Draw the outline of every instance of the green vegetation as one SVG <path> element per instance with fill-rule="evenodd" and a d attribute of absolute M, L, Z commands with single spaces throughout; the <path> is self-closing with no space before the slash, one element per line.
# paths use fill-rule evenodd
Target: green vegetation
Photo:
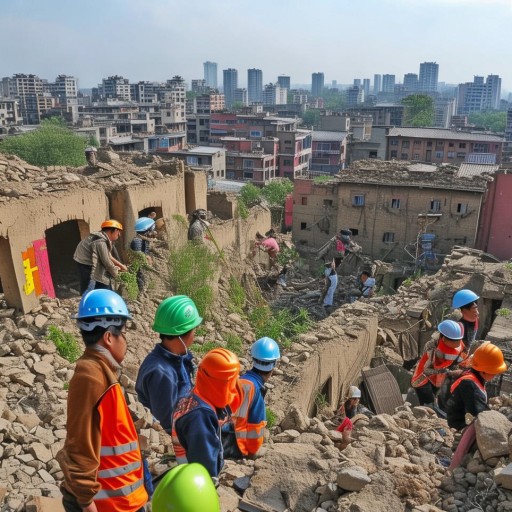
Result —
<path fill-rule="evenodd" d="M 314 399 L 315 405 L 316 405 L 318 410 L 321 411 L 330 407 L 329 401 L 325 395 L 319 392 L 318 392 L 315 397 L 315 401 Z"/>
<path fill-rule="evenodd" d="M 333 180 L 333 176 L 327 175 L 319 175 L 321 176 L 316 176 L 313 178 L 313 182 L 316 184 L 320 184 L 328 182 L 332 180 Z"/>
<path fill-rule="evenodd" d="M 405 106 L 402 126 L 423 127 L 428 127 L 433 125 L 434 121 L 434 101 L 430 96 L 419 94 L 408 96 L 402 99 L 401 103 Z"/>
<path fill-rule="evenodd" d="M 468 118 L 469 123 L 475 125 L 480 128 L 497 133 L 501 133 L 505 131 L 506 125 L 506 119 L 507 113 L 504 111 L 487 111 L 483 112 L 475 112 L 470 114 Z"/>
<path fill-rule="evenodd" d="M 64 331 L 57 326 L 49 325 L 46 338 L 55 344 L 58 354 L 69 362 L 74 363 L 81 355 L 82 351 L 79 343 L 73 335 Z"/>
<path fill-rule="evenodd" d="M 189 225 L 185 217 L 179 214 L 173 214 L 172 217 L 174 220 L 183 226 L 187 228 L 188 228 L 188 224 Z"/>
<path fill-rule="evenodd" d="M 244 185 L 240 191 L 240 197 L 242 202 L 248 207 L 250 207 L 261 202 L 262 190 L 251 183 L 247 183 L 249 184 Z"/>
<path fill-rule="evenodd" d="M 235 277 L 231 276 L 228 281 L 229 287 L 229 298 L 228 309 L 232 312 L 244 315 L 244 309 L 246 302 L 246 296 L 244 288 L 241 284 Z"/>
<path fill-rule="evenodd" d="M 284 206 L 285 201 L 288 195 L 293 192 L 293 182 L 286 178 L 277 180 L 273 180 L 268 184 L 264 186 L 261 190 L 261 195 L 267 202 L 271 206 Z"/>
<path fill-rule="evenodd" d="M 63 385 L 63 390 L 67 391 L 68 389 L 69 391 L 69 382 L 64 382 Z"/>
<path fill-rule="evenodd" d="M 74 133 L 68 129 L 60 118 L 52 118 L 42 121 L 40 128 L 29 133 L 4 139 L 0 145 L 0 153 L 13 154 L 33 165 L 42 167 L 56 165 L 79 167 L 86 164 L 84 149 L 88 146 L 98 144 L 92 139 L 88 140 Z"/>
<path fill-rule="evenodd" d="M 275 413 L 267 406 L 266 408 L 267 428 L 270 429 L 276 424 L 276 418 L 277 420 Z"/>
<path fill-rule="evenodd" d="M 136 300 L 140 291 L 137 282 L 137 272 L 142 269 L 147 269 L 149 268 L 145 254 L 141 252 L 129 250 L 128 253 L 129 263 L 127 272 L 120 272 L 116 278 L 116 282 L 119 283 L 121 290 L 121 294 L 129 300 Z"/>
<path fill-rule="evenodd" d="M 176 294 L 181 294 L 189 296 L 195 303 L 202 317 L 208 319 L 210 308 L 213 303 L 213 295 L 212 284 L 215 274 L 219 268 L 219 258 L 218 254 L 212 253 L 204 244 L 187 244 L 171 254 L 169 258 L 169 267 L 170 285 Z"/>
<path fill-rule="evenodd" d="M 197 343 L 193 343 L 190 348 L 191 352 L 195 354 L 203 356 L 204 355 L 211 350 L 218 347 L 219 346 L 216 342 L 212 341 L 209 341 L 202 344 Z"/>
<path fill-rule="evenodd" d="M 506 308 L 501 308 L 496 311 L 496 315 L 498 316 L 505 317 L 505 318 L 510 316 L 511 312 L 510 309 Z"/>
<path fill-rule="evenodd" d="M 238 335 L 231 333 L 226 333 L 225 336 L 226 348 L 234 353 L 239 357 L 243 355 L 243 341 Z"/>
<path fill-rule="evenodd" d="M 508 271 L 512 271 L 512 262 L 508 262 L 504 264 L 504 268 Z"/>
<path fill-rule="evenodd" d="M 324 100 L 324 108 L 331 110 L 341 110 L 345 108 L 346 102 L 346 91 L 340 91 L 336 89 L 329 89 L 324 92 L 323 96 Z"/>
<path fill-rule="evenodd" d="M 246 220 L 249 216 L 249 209 L 247 205 L 246 205 L 241 197 L 238 197 L 238 215 L 244 220 Z"/>
<path fill-rule="evenodd" d="M 283 246 L 277 256 L 277 263 L 280 265 L 290 265 L 298 261 L 300 257 L 299 253 L 297 251 L 294 247 L 290 248 Z"/>
<path fill-rule="evenodd" d="M 312 127 L 317 128 L 320 124 L 320 111 L 316 109 L 308 109 L 307 111 L 303 113 L 301 117 L 302 117 L 303 125 Z"/>

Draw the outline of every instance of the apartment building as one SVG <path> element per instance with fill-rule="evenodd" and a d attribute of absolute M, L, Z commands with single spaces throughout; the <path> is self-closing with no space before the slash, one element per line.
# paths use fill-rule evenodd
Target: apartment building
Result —
<path fill-rule="evenodd" d="M 55 80 L 55 82 L 49 84 L 50 93 L 51 93 L 53 97 L 56 97 L 60 106 L 67 106 L 77 104 L 78 90 L 78 81 L 74 76 L 60 75 Z"/>
<path fill-rule="evenodd" d="M 473 112 L 478 112 L 488 110 L 494 110 L 499 108 L 501 96 L 501 78 L 497 75 L 488 75 L 485 81 L 483 76 L 475 76 L 473 82 L 468 82 L 463 84 L 459 84 L 457 91 L 457 114 L 462 115 L 467 115 Z"/>
<path fill-rule="evenodd" d="M 22 125 L 22 120 L 19 103 L 19 100 L 7 98 L 0 98 L 0 133 L 7 132 L 8 127 L 13 126 Z"/>
<path fill-rule="evenodd" d="M 248 94 L 248 104 L 259 103 L 263 101 L 263 73 L 261 69 L 250 68 L 247 72 Z"/>
<path fill-rule="evenodd" d="M 324 83 L 324 73 L 322 72 L 317 72 L 312 74 L 312 78 L 311 95 L 315 98 L 321 97 L 323 95 Z"/>
<path fill-rule="evenodd" d="M 204 79 L 206 80 L 206 84 L 213 89 L 217 89 L 217 63 L 215 62 L 207 61 L 203 63 L 204 71 Z"/>
<path fill-rule="evenodd" d="M 98 91 L 99 99 L 117 99 L 121 101 L 131 101 L 131 95 L 130 84 L 128 79 L 118 75 L 107 77 L 102 79 L 102 83 L 98 85 Z"/>
<path fill-rule="evenodd" d="M 456 165 L 473 158 L 473 155 L 487 155 L 487 163 L 501 163 L 504 139 L 496 135 L 464 132 L 454 130 L 438 128 L 391 128 L 387 137 L 387 145 L 386 156 L 388 160 L 394 159 L 432 163 L 450 163 Z"/>
<path fill-rule="evenodd" d="M 199 146 L 192 148 L 173 151 L 171 155 L 185 162 L 187 166 L 195 170 L 200 170 L 205 172 L 209 178 L 218 179 L 222 179 L 226 177 L 226 150 L 223 148 L 219 148 L 203 146 Z"/>
<path fill-rule="evenodd" d="M 344 167 L 345 161 L 347 137 L 347 132 L 339 131 L 323 131 L 315 130 L 312 134 L 312 150 L 310 166 L 310 170 L 319 173 L 332 175 L 338 173 Z"/>

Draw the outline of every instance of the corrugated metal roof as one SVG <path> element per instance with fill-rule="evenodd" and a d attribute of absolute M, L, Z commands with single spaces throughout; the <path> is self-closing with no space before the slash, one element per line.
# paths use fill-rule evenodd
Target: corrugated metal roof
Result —
<path fill-rule="evenodd" d="M 480 164 L 496 164 L 496 154 L 492 153 L 469 153 L 465 159 L 465 163 Z"/>
<path fill-rule="evenodd" d="M 497 171 L 501 167 L 497 164 L 493 165 L 487 164 L 462 163 L 457 173 L 457 177 L 466 177 L 479 176 L 485 173 L 493 173 Z"/>
<path fill-rule="evenodd" d="M 388 137 L 406 137 L 417 138 L 442 139 L 472 141 L 503 142 L 505 139 L 496 135 L 477 133 L 471 133 L 452 130 L 439 128 L 425 128 L 403 127 L 398 127 L 396 128 L 392 128 L 389 132 Z"/>
<path fill-rule="evenodd" d="M 312 136 L 312 141 L 332 141 L 341 142 L 347 137 L 347 132 L 325 131 L 313 131 Z"/>

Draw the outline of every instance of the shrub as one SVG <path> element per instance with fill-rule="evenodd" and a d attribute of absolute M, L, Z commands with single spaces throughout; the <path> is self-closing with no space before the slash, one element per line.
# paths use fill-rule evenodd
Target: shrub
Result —
<path fill-rule="evenodd" d="M 80 356 L 82 351 L 79 343 L 73 335 L 64 331 L 56 326 L 48 326 L 48 331 L 46 336 L 48 340 L 54 343 L 60 356 L 73 364 Z"/>
<path fill-rule="evenodd" d="M 270 429 L 276 424 L 276 418 L 277 420 L 275 413 L 268 407 L 266 407 L 266 408 L 267 428 Z"/>
<path fill-rule="evenodd" d="M 511 312 L 510 309 L 506 308 L 501 308 L 497 310 L 496 313 L 497 316 L 506 317 L 510 316 Z"/>
<path fill-rule="evenodd" d="M 243 341 L 238 335 L 231 333 L 227 333 L 225 336 L 226 348 L 234 353 L 240 357 L 243 355 Z"/>
<path fill-rule="evenodd" d="M 229 300 L 228 307 L 231 311 L 236 313 L 243 314 L 246 301 L 246 296 L 244 288 L 241 284 L 235 277 L 231 276 L 228 281 L 229 287 Z"/>

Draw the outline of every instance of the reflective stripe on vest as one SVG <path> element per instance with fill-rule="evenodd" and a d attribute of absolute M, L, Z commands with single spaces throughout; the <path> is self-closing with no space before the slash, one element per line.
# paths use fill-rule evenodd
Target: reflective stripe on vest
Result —
<path fill-rule="evenodd" d="M 464 374 L 458 379 L 454 382 L 450 388 L 450 393 L 454 394 L 453 393 L 459 385 L 463 380 L 469 380 L 473 381 L 482 392 L 485 396 L 485 400 L 487 400 L 487 394 L 485 388 L 485 387 L 478 378 L 473 372 L 469 372 L 465 374 Z"/>
<path fill-rule="evenodd" d="M 100 417 L 101 437 L 100 459 L 97 475 L 97 481 L 102 487 L 93 498 L 97 508 L 98 512 L 136 512 L 146 504 L 148 498 L 144 485 L 142 460 L 136 431 L 120 385 L 116 383 L 105 392 L 98 404 L 97 409 Z"/>

